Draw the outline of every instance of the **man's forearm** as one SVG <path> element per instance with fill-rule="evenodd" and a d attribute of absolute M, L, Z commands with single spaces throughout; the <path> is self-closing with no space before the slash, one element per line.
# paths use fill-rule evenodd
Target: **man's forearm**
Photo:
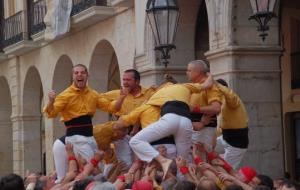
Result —
<path fill-rule="evenodd" d="M 126 97 L 127 96 L 120 96 L 116 102 L 114 106 L 115 111 L 118 112 L 121 108 Z"/>
<path fill-rule="evenodd" d="M 54 110 L 54 102 L 50 102 L 50 100 L 47 105 L 46 110 L 49 114 L 50 113 Z"/>
<path fill-rule="evenodd" d="M 221 111 L 221 104 L 218 102 L 213 102 L 213 103 L 207 106 L 204 106 L 200 107 L 200 112 L 205 114 L 214 115 L 218 115 Z"/>

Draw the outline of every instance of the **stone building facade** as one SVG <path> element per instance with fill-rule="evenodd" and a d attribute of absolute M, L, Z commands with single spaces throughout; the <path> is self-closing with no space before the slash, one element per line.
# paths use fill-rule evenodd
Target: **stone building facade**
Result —
<path fill-rule="evenodd" d="M 164 73 L 168 72 L 181 82 L 186 81 L 185 70 L 188 62 L 195 59 L 204 59 L 209 60 L 211 71 L 216 78 L 225 78 L 229 83 L 231 88 L 240 95 L 246 106 L 250 119 L 250 146 L 243 163 L 256 167 L 258 171 L 275 177 L 283 176 L 284 172 L 290 173 L 293 178 L 300 178 L 300 109 L 300 89 L 299 83 L 300 65 L 300 5 L 297 1 L 287 0 L 277 0 L 275 11 L 278 16 L 270 21 L 267 39 L 262 41 L 256 29 L 257 23 L 247 20 L 252 13 L 249 0 L 177 0 L 181 11 L 175 43 L 176 49 L 171 51 L 171 58 L 167 71 L 160 63 L 160 55 L 154 51 L 153 37 L 145 13 L 147 0 L 119 0 L 95 1 L 73 0 L 73 9 L 71 15 L 71 28 L 69 32 L 52 40 L 45 40 L 44 35 L 43 19 L 48 1 L 44 0 L 1 0 L 0 9 L 1 16 L 0 89 L 0 176 L 11 171 L 23 175 L 26 170 L 49 172 L 53 170 L 52 145 L 53 141 L 64 133 L 63 125 L 56 119 L 45 119 L 41 112 L 41 108 L 48 100 L 47 93 L 51 88 L 59 92 L 71 84 L 71 66 L 80 63 L 85 64 L 90 71 L 89 85 L 102 93 L 120 87 L 120 73 L 129 68 L 135 68 L 142 73 L 142 84 L 147 87 L 160 82 Z M 108 120 L 108 114 L 99 111 L 94 118 L 94 124 Z"/>

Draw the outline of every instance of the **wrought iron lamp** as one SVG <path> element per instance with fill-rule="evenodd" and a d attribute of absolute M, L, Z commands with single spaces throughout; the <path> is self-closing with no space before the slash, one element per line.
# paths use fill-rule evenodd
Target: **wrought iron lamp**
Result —
<path fill-rule="evenodd" d="M 258 31 L 262 33 L 259 36 L 262 38 L 263 42 L 268 34 L 265 32 L 269 30 L 268 22 L 272 19 L 272 18 L 276 16 L 274 12 L 274 8 L 276 3 L 276 0 L 250 0 L 251 6 L 254 14 L 249 17 L 249 21 L 253 19 L 257 21 L 259 25 L 257 28 Z"/>
<path fill-rule="evenodd" d="M 171 50 L 177 47 L 174 44 L 175 34 L 176 34 L 179 18 L 179 9 L 178 5 L 177 0 L 148 0 L 146 9 L 147 17 L 149 21 L 155 40 L 155 49 L 161 52 L 162 63 L 167 67 L 168 63 L 169 63 L 168 59 L 170 59 L 170 50 Z"/>

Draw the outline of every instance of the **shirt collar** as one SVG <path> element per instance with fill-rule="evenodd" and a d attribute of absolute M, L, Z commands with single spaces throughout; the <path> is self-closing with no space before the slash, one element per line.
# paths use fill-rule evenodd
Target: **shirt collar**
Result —
<path fill-rule="evenodd" d="M 75 83 L 72 83 L 71 88 L 70 86 L 71 90 L 78 92 L 81 92 L 86 93 L 89 89 L 89 88 L 87 85 L 83 91 L 82 91 L 73 84 Z"/>
<path fill-rule="evenodd" d="M 146 89 L 141 86 L 139 86 L 141 90 L 139 91 L 141 92 L 134 97 L 139 97 L 144 95 L 145 94 L 147 89 Z"/>

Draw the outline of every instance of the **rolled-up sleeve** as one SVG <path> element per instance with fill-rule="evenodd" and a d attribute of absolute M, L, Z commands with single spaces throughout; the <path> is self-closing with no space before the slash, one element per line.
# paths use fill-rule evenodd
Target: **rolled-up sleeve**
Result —
<path fill-rule="evenodd" d="M 55 118 L 58 114 L 59 113 L 65 108 L 68 102 L 67 99 L 69 98 L 65 95 L 60 95 L 55 98 L 55 101 L 53 105 L 53 110 L 50 112 L 49 113 L 48 106 L 45 106 L 43 109 L 43 113 L 45 113 L 46 114 L 48 118 Z"/>
<path fill-rule="evenodd" d="M 101 94 L 98 94 L 97 103 L 97 108 L 101 109 L 103 111 L 111 113 L 115 113 L 116 111 L 115 109 L 115 105 L 116 101 L 113 101 L 107 98 Z"/>
<path fill-rule="evenodd" d="M 148 105 L 144 104 L 140 106 L 131 111 L 129 114 L 121 116 L 122 119 L 125 125 L 125 126 L 129 126 L 134 124 L 140 121 L 140 117 L 143 112 L 150 106 Z"/>

